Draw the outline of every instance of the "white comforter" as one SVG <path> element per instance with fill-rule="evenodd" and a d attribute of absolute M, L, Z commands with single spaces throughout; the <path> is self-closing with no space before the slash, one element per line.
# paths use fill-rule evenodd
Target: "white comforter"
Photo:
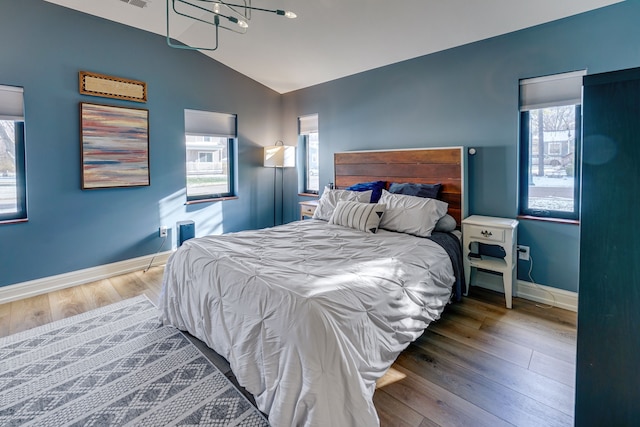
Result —
<path fill-rule="evenodd" d="M 275 426 L 377 426 L 379 422 L 372 400 L 376 379 L 383 375 L 403 349 L 421 334 L 430 322 L 438 318 L 449 298 L 454 277 L 449 257 L 441 247 L 429 240 L 381 230 L 376 234 L 369 234 L 317 220 L 308 220 L 263 230 L 251 231 L 188 240 L 170 258 L 166 267 L 161 298 L 162 322 L 191 333 L 227 359 L 240 384 L 255 396 L 258 407 L 269 416 L 270 423 Z"/>

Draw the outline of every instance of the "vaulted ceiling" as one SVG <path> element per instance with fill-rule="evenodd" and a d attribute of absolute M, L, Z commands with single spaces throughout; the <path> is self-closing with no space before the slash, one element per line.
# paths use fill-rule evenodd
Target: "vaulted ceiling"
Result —
<path fill-rule="evenodd" d="M 574 15 L 616 3 L 621 0 L 404 0 L 397 1 L 366 0 L 253 0 L 253 7 L 290 10 L 299 16 L 295 19 L 287 19 L 270 13 L 254 12 L 246 35 L 221 30 L 218 49 L 204 54 L 267 86 L 280 93 L 284 93 L 394 63 Z M 165 36 L 167 5 L 171 0 L 45 0 L 59 5 Z M 172 23 L 171 37 L 189 45 L 212 46 L 213 27 L 178 17 Z"/>

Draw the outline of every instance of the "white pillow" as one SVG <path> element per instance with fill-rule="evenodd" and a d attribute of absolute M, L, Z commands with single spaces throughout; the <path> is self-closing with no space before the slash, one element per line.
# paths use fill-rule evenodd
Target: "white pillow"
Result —
<path fill-rule="evenodd" d="M 387 230 L 406 233 L 422 237 L 429 237 L 434 229 L 437 222 L 441 218 L 447 213 L 448 204 L 439 200 L 406 195 L 393 194 L 383 189 L 382 195 L 378 203 L 386 205 L 385 213 L 380 223 L 379 227 Z"/>
<path fill-rule="evenodd" d="M 353 201 L 338 201 L 335 209 L 329 221 L 329 224 L 334 224 L 352 228 L 361 231 L 372 233 L 376 233 L 379 224 L 385 210 L 385 205 L 359 202 Z"/>
<path fill-rule="evenodd" d="M 345 190 L 331 189 L 327 186 L 319 200 L 318 205 L 313 215 L 313 219 L 319 219 L 327 221 L 330 219 L 338 202 L 342 200 L 355 201 L 367 203 L 370 201 L 372 190 L 362 192 Z"/>

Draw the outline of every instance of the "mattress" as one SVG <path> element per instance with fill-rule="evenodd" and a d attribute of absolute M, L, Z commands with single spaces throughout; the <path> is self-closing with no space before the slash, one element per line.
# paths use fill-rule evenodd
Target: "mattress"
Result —
<path fill-rule="evenodd" d="M 402 350 L 422 333 L 429 323 L 438 318 L 451 296 L 454 275 L 450 259 L 444 249 L 431 240 L 383 230 L 370 234 L 318 220 L 306 220 L 271 228 L 188 240 L 169 258 L 165 271 L 160 301 L 162 321 L 194 335 L 228 360 L 239 383 L 254 395 L 258 408 L 268 415 L 270 423 L 275 426 L 376 426 L 379 422 L 372 400 L 376 380 L 384 374 Z"/>

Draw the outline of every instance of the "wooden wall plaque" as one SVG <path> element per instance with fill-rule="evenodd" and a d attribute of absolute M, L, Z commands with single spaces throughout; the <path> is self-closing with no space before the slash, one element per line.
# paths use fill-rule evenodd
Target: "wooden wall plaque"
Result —
<path fill-rule="evenodd" d="M 145 82 L 123 78 L 83 71 L 79 71 L 79 91 L 81 94 L 141 102 L 147 102 L 147 86 Z"/>

